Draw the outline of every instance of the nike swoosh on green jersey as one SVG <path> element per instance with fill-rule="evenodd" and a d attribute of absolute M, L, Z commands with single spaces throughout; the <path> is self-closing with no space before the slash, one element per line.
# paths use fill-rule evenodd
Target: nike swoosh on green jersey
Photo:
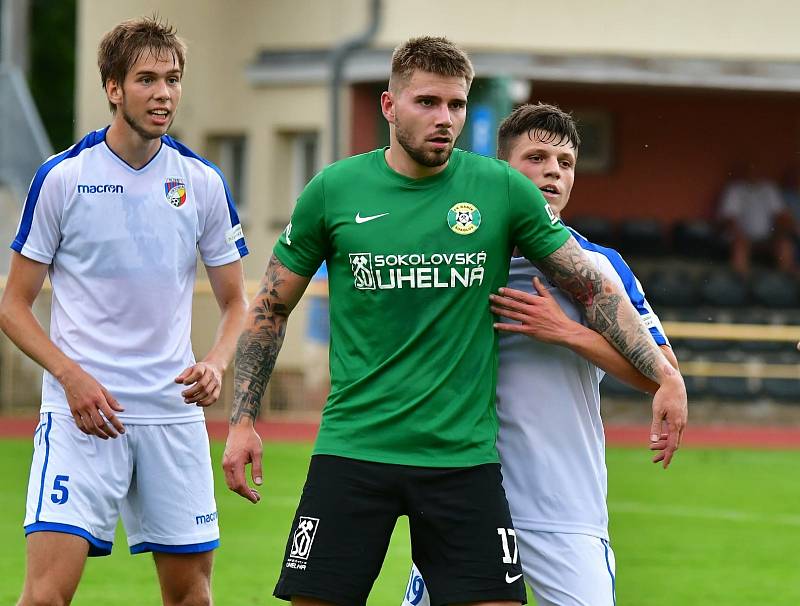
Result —
<path fill-rule="evenodd" d="M 388 212 L 380 214 L 370 216 L 362 217 L 358 211 L 355 218 L 356 223 L 360 224 L 385 216 L 389 214 Z"/>

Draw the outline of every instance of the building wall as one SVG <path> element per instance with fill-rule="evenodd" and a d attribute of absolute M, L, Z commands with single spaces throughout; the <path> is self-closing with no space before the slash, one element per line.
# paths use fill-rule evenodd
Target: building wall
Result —
<path fill-rule="evenodd" d="M 390 48 L 411 35 L 444 34 L 472 50 L 520 50 L 572 54 L 763 59 L 794 59 L 800 56 L 800 48 L 796 43 L 796 24 L 800 19 L 800 4 L 789 0 L 764 0 L 758 3 L 720 0 L 661 2 L 657 0 L 578 0 L 546 8 L 526 0 L 496 0 L 490 3 L 479 0 L 383 0 L 383 25 L 376 39 L 376 45 Z M 228 60 L 257 40 L 260 47 L 278 49 L 303 48 L 326 48 L 364 28 L 370 0 L 238 0 L 234 3 L 211 0 L 127 0 L 123 3 L 98 0 L 81 0 L 81 23 L 104 23 L 109 27 L 120 18 L 157 12 L 177 22 L 195 46 L 222 40 L 208 60 L 222 62 L 230 69 Z"/>
<path fill-rule="evenodd" d="M 325 86 L 279 87 L 253 87 L 247 80 L 245 71 L 262 45 L 262 24 L 271 23 L 273 3 L 243 0 L 233 3 L 180 0 L 149 1 L 135 0 L 119 3 L 85 0 L 79 3 L 79 15 L 76 137 L 111 122 L 105 96 L 100 86 L 95 57 L 97 45 L 103 34 L 123 19 L 156 13 L 175 24 L 189 47 L 183 87 L 183 95 L 173 128 L 181 140 L 201 155 L 208 155 L 208 138 L 215 135 L 242 134 L 247 136 L 248 152 L 245 189 L 248 205 L 243 209 L 245 234 L 252 254 L 245 261 L 246 276 L 258 279 L 276 236 L 289 217 L 283 209 L 291 206 L 293 195 L 286 187 L 287 159 L 280 157 L 282 135 L 298 131 L 317 130 L 322 134 L 321 146 L 324 150 L 327 139 L 327 90 Z"/>
<path fill-rule="evenodd" d="M 605 173 L 579 173 L 572 200 L 564 216 L 596 215 L 615 220 L 627 218 L 656 218 L 667 224 L 686 218 L 713 218 L 718 198 L 731 170 L 745 163 L 750 165 L 755 176 L 780 182 L 789 173 L 800 174 L 800 101 L 797 94 L 749 93 L 660 89 L 641 87 L 576 86 L 534 83 L 529 101 L 553 103 L 572 113 L 590 112 L 608 115 L 611 121 L 612 148 L 610 169 Z M 355 117 L 351 137 L 351 153 L 362 153 L 382 144 L 382 118 L 378 105 L 379 83 L 354 86 L 352 108 Z"/>
<path fill-rule="evenodd" d="M 292 172 L 289 139 L 292 133 L 314 131 L 320 132 L 320 146 L 324 151 L 328 142 L 327 89 L 324 84 L 292 87 L 254 87 L 247 81 L 246 68 L 254 60 L 264 40 L 273 40 L 276 26 L 283 34 L 285 43 L 296 39 L 291 33 L 303 29 L 303 20 L 316 11 L 316 29 L 326 30 L 340 18 L 349 20 L 347 8 L 311 2 L 291 4 L 243 0 L 231 3 L 184 0 L 128 0 L 124 3 L 83 0 L 78 2 L 78 68 L 76 98 L 76 139 L 91 130 L 107 125 L 111 118 L 96 66 L 96 49 L 102 35 L 122 20 L 155 13 L 174 24 L 188 45 L 188 51 L 182 99 L 172 130 L 186 144 L 201 155 L 209 155 L 209 137 L 223 135 L 246 135 L 248 148 L 245 189 L 247 204 L 241 208 L 246 239 L 251 253 L 244 261 L 245 276 L 253 282 L 260 279 L 276 238 L 288 220 L 295 196 L 287 176 Z M 302 367 L 305 305 L 301 305 L 293 314 L 292 325 L 281 355 L 281 365 L 288 367 Z M 202 356 L 212 342 L 218 316 L 209 305 L 196 305 L 193 338 L 196 354 Z M 339 22 L 338 29 L 330 29 L 328 38 L 344 34 Z"/>
<path fill-rule="evenodd" d="M 751 164 L 754 175 L 780 181 L 788 171 L 800 169 L 800 106 L 797 95 L 679 91 L 644 89 L 614 89 L 599 87 L 562 87 L 541 85 L 533 87 L 532 100 L 556 103 L 568 110 L 601 110 L 611 114 L 613 129 L 612 167 L 608 174 L 579 174 L 567 217 L 585 214 L 601 215 L 613 219 L 632 217 L 658 218 L 667 223 L 686 218 L 710 218 L 714 216 L 719 195 L 732 169 L 744 163 Z"/>
<path fill-rule="evenodd" d="M 548 6 L 524 0 L 467 1 L 449 0 L 409 0 L 401 1 L 386 0 L 386 26 L 381 30 L 380 41 L 388 46 L 411 35 L 444 34 L 468 48 L 475 50 L 520 50 L 561 54 L 604 54 L 630 56 L 689 57 L 767 59 L 794 59 L 800 56 L 800 47 L 796 42 L 796 24 L 800 18 L 800 4 L 789 0 L 768 0 L 757 3 L 725 0 L 675 0 L 668 2 L 653 0 L 579 0 Z"/>
<path fill-rule="evenodd" d="M 96 45 L 102 34 L 122 19 L 156 12 L 176 24 L 189 45 L 184 95 L 174 128 L 182 140 L 201 154 L 207 154 L 210 135 L 238 134 L 247 136 L 248 152 L 245 189 L 248 205 L 243 211 L 246 234 L 253 255 L 245 261 L 246 276 L 257 279 L 295 195 L 287 178 L 292 160 L 286 137 L 294 132 L 319 131 L 322 164 L 328 157 L 328 93 L 325 81 L 304 86 L 254 86 L 247 80 L 247 67 L 255 62 L 259 50 L 326 48 L 360 31 L 366 23 L 369 0 L 239 0 L 233 3 L 210 0 L 128 0 L 123 3 L 94 0 L 79 1 L 79 16 L 76 136 L 107 124 L 110 118 L 95 66 Z M 800 2 L 768 0 L 759 4 L 727 2 L 723 0 L 662 2 L 625 0 L 599 3 L 589 0 L 578 0 L 541 15 L 537 5 L 521 0 L 500 0 L 493 2 L 442 0 L 438 2 L 383 0 L 383 22 L 373 45 L 389 49 L 409 36 L 425 33 L 445 33 L 470 50 L 507 50 L 590 56 L 601 54 L 653 57 L 800 59 L 794 26 L 800 19 Z M 660 166 L 690 162 L 674 152 L 683 140 L 669 137 L 672 119 L 679 131 L 685 121 L 674 100 L 691 105 L 713 136 L 705 145 L 729 138 L 730 130 L 715 131 L 714 92 L 704 100 L 666 91 L 641 94 L 642 106 L 630 101 L 634 97 L 595 89 L 617 116 L 618 168 L 610 179 L 586 177 L 582 186 L 604 196 L 616 191 L 635 174 L 642 176 L 639 191 L 651 194 L 657 179 L 644 177 Z M 356 152 L 371 148 L 380 132 L 379 124 L 366 124 L 360 117 L 377 113 L 378 101 L 362 91 L 353 97 L 353 121 L 343 148 Z M 709 176 L 698 191 L 663 210 L 667 218 L 677 217 L 706 202 L 720 184 Z M 644 132 L 652 142 L 646 155 L 635 153 Z M 641 204 L 620 202 L 620 212 L 641 212 Z M 564 106 L 582 102 L 580 94 L 564 93 Z M 791 103 L 771 102 L 778 111 L 791 110 Z M 729 162 L 722 153 L 711 170 Z M 678 186 L 673 183 L 666 188 L 674 199 Z M 792 127 L 780 134 L 788 140 Z"/>
<path fill-rule="evenodd" d="M 246 135 L 248 148 L 243 215 L 245 232 L 252 254 L 245 262 L 246 277 L 258 281 L 277 234 L 287 219 L 294 198 L 292 134 L 317 130 L 323 165 L 328 159 L 329 136 L 328 93 L 326 81 L 303 85 L 253 85 L 246 74 L 261 50 L 326 49 L 364 29 L 370 0 L 128 0 L 121 2 L 78 0 L 76 138 L 111 121 L 96 67 L 96 48 L 101 35 L 123 19 L 157 13 L 176 25 L 189 46 L 183 98 L 174 128 L 180 139 L 200 154 L 209 154 L 209 137 L 224 135 Z M 795 24 L 800 22 L 800 2 L 767 0 L 757 4 L 719 0 L 695 1 L 578 0 L 543 11 L 539 5 L 523 0 L 497 0 L 491 3 L 477 0 L 384 0 L 382 25 L 372 46 L 388 49 L 414 34 L 445 34 L 471 51 L 520 51 L 569 56 L 619 55 L 630 57 L 671 57 L 741 59 L 799 59 Z M 614 199 L 609 214 L 641 213 L 658 199 L 660 215 L 671 218 L 703 208 L 716 190 L 736 137 L 724 128 L 715 125 L 688 156 L 684 149 L 694 134 L 684 123 L 687 117 L 721 115 L 713 100 L 690 102 L 687 97 L 633 96 L 610 93 L 604 101 L 618 116 L 618 169 L 608 178 L 583 176 L 576 191 L 575 212 Z M 359 112 L 377 112 L 377 100 L 361 97 L 342 106 L 356 109 L 343 148 L 350 150 L 368 146 L 370 135 L 379 136 L 382 128 L 373 121 L 362 133 L 358 127 Z M 280 363 L 296 367 L 302 364 L 303 307 L 294 314 Z M 211 339 L 217 316 L 204 308 L 195 319 L 195 345 L 200 356 Z M 677 165 L 703 177 L 685 182 L 664 177 L 664 167 Z M 791 152 L 788 142 L 794 125 L 765 137 L 771 147 L 777 137 L 782 154 Z M 572 91 L 562 93 L 565 106 L 588 99 Z M 795 115 L 789 102 L 776 103 L 774 111 Z M 719 149 L 705 155 L 702 150 L 717 140 Z M 740 113 L 732 106 L 726 114 L 735 119 Z M 768 123 L 779 128 L 778 119 Z"/>

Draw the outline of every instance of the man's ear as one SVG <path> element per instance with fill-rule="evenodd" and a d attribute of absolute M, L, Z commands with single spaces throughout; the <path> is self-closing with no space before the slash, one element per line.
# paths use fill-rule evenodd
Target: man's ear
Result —
<path fill-rule="evenodd" d="M 110 78 L 106 81 L 105 88 L 107 96 L 110 103 L 116 106 L 122 103 L 123 93 L 121 85 L 119 85 L 115 79 Z"/>
<path fill-rule="evenodd" d="M 394 124 L 395 120 L 395 102 L 393 93 L 389 91 L 383 91 L 381 98 L 381 109 L 385 118 L 389 124 Z"/>

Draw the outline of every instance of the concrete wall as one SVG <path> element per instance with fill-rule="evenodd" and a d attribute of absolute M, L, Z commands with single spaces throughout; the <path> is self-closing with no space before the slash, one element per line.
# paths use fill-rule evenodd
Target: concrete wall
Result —
<path fill-rule="evenodd" d="M 231 134 L 248 136 L 245 231 L 252 254 L 245 262 L 246 276 L 258 280 L 275 238 L 287 217 L 293 196 L 290 180 L 292 155 L 287 145 L 287 133 L 319 130 L 323 164 L 327 159 L 330 123 L 326 84 L 253 86 L 245 73 L 261 50 L 324 49 L 364 29 L 369 0 L 240 0 L 231 3 L 212 0 L 129 0 L 122 2 L 79 0 L 79 16 L 76 136 L 109 123 L 109 118 L 95 63 L 96 45 L 102 34 L 123 19 L 157 12 L 175 24 L 190 46 L 182 102 L 173 130 L 196 152 L 207 155 L 209 136 Z M 428 33 L 445 34 L 472 51 L 508 51 L 591 57 L 599 55 L 651 58 L 658 57 L 765 60 L 800 59 L 794 24 L 800 21 L 800 2 L 769 0 L 756 4 L 721 0 L 664 2 L 627 0 L 579 0 L 549 8 L 522 0 L 498 0 L 491 3 L 475 0 L 384 0 L 382 25 L 372 46 L 388 49 L 410 36 Z M 609 107 L 619 116 L 621 146 L 636 146 L 644 131 L 655 141 L 670 130 L 647 118 L 645 109 L 627 114 L 632 106 L 613 91 L 607 94 Z M 344 149 L 360 149 L 374 145 L 375 125 L 358 123 L 358 114 L 377 111 L 377 100 L 364 99 L 356 92 L 353 103 L 344 104 L 355 113 L 354 127 L 344 130 Z M 618 191 L 619 183 L 613 180 L 591 182 L 594 191 Z M 647 159 L 628 160 L 628 147 L 618 149 L 626 167 Z M 580 95 L 564 95 L 564 104 L 583 101 Z M 683 116 L 670 104 L 670 116 Z M 716 182 L 702 191 L 706 199 Z M 658 105 L 657 94 L 646 99 Z"/>
<path fill-rule="evenodd" d="M 757 3 L 734 0 L 676 0 L 669 2 L 654 0 L 578 0 L 548 5 L 522 0 L 497 0 L 486 2 L 479 0 L 400 1 L 386 0 L 386 24 L 379 37 L 379 44 L 390 46 L 411 35 L 444 34 L 471 50 L 518 50 L 573 55 L 577 54 L 634 56 L 769 59 L 795 59 L 800 57 L 800 47 L 796 42 L 796 24 L 800 18 L 800 4 L 791 0 L 767 0 Z"/>
<path fill-rule="evenodd" d="M 796 43 L 796 24 L 800 19 L 800 4 L 790 0 L 764 0 L 758 3 L 726 0 L 676 0 L 667 3 L 656 0 L 579 0 L 547 6 L 524 0 L 496 0 L 490 3 L 480 0 L 384 0 L 384 19 L 375 46 L 390 48 L 411 35 L 445 34 L 471 50 L 519 50 L 565 54 L 766 59 L 794 59 L 800 57 L 800 48 Z M 107 29 L 123 18 L 157 12 L 177 23 L 195 49 L 196 56 L 231 69 L 233 60 L 243 57 L 241 52 L 253 46 L 276 49 L 326 48 L 364 27 L 369 0 L 238 0 L 234 3 L 211 0 L 127 0 L 123 2 L 106 2 L 102 0 L 81 0 L 79 20 L 87 34 Z M 198 49 L 205 44 L 215 48 L 207 55 Z"/>
<path fill-rule="evenodd" d="M 189 46 L 181 103 L 173 128 L 181 140 L 201 155 L 209 155 L 209 137 L 224 135 L 246 135 L 248 150 L 245 189 L 248 203 L 243 212 L 243 227 L 251 254 L 244 260 L 245 274 L 251 281 L 260 279 L 276 238 L 288 220 L 293 201 L 290 182 L 292 156 L 287 146 L 287 133 L 320 131 L 320 149 L 327 149 L 327 89 L 323 86 L 268 87 L 254 88 L 246 81 L 245 69 L 254 59 L 264 40 L 273 38 L 270 28 L 274 28 L 273 12 L 276 4 L 284 5 L 278 13 L 297 19 L 293 24 L 278 27 L 284 36 L 302 26 L 300 16 L 328 3 L 306 2 L 306 13 L 290 10 L 289 4 L 244 0 L 231 3 L 181 0 L 151 1 L 130 0 L 124 3 L 85 0 L 79 2 L 78 59 L 76 118 L 76 137 L 110 123 L 110 116 L 96 65 L 96 47 L 102 35 L 123 19 L 157 13 L 175 25 Z M 281 354 L 280 365 L 292 368 L 302 367 L 305 313 L 302 305 L 292 317 L 292 326 Z M 196 316 L 193 338 L 197 355 L 202 355 L 208 332 L 212 335 L 217 315 L 202 313 Z M 333 16 L 349 19 L 347 10 L 334 10 L 336 2 L 318 20 L 318 28 L 327 28 Z M 331 30 L 328 36 L 340 35 L 342 30 Z"/>
<path fill-rule="evenodd" d="M 121 20 L 155 12 L 176 25 L 189 46 L 182 100 L 173 128 L 183 142 L 202 155 L 208 154 L 208 138 L 215 135 L 247 135 L 248 157 L 246 191 L 249 202 L 244 229 L 252 255 L 245 262 L 246 275 L 259 278 L 275 238 L 289 217 L 282 209 L 292 206 L 285 176 L 289 173 L 286 156 L 280 157 L 282 133 L 309 130 L 322 130 L 322 149 L 326 143 L 324 128 L 329 121 L 326 114 L 327 92 L 324 87 L 312 86 L 289 88 L 254 88 L 246 81 L 245 68 L 253 61 L 265 38 L 262 25 L 271 21 L 271 2 L 241 1 L 231 3 L 179 0 L 155 2 L 131 0 L 121 3 L 86 0 L 79 2 L 79 15 L 76 137 L 109 123 L 110 117 L 99 79 L 95 56 L 98 42 L 102 35 Z"/>

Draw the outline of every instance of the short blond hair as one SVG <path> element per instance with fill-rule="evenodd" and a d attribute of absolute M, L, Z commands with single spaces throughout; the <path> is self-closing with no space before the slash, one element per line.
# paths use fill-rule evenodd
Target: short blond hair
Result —
<path fill-rule="evenodd" d="M 474 68 L 467 54 L 452 42 L 444 37 L 423 36 L 410 39 L 396 48 L 392 54 L 391 73 L 389 86 L 393 91 L 397 86 L 409 81 L 415 71 L 419 70 L 444 76 L 459 77 L 465 77 L 467 89 L 470 88 L 474 75 Z"/>

